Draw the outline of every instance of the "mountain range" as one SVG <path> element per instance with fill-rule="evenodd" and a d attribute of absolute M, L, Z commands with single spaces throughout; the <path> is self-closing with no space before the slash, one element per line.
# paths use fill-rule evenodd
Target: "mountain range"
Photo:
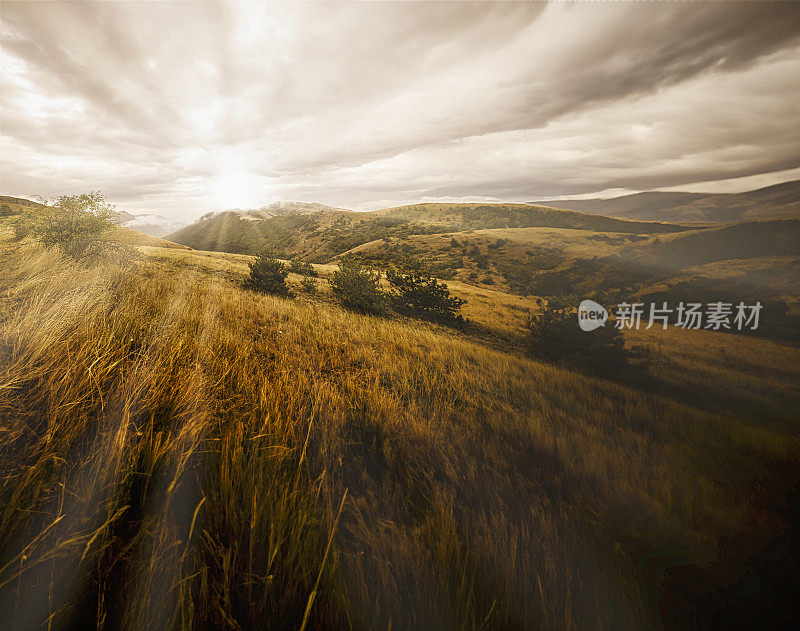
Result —
<path fill-rule="evenodd" d="M 707 223 L 726 223 L 765 218 L 800 218 L 800 179 L 747 192 L 735 194 L 719 193 L 662 192 L 656 191 L 639 193 L 608 199 L 595 198 L 578 200 L 549 200 L 529 202 L 533 204 L 639 220 Z"/>

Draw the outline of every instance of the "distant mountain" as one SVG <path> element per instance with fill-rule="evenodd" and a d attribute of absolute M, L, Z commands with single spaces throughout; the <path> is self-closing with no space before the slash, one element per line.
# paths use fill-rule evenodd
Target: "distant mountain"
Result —
<path fill-rule="evenodd" d="M 113 222 L 117 225 L 126 225 L 130 222 L 135 220 L 135 216 L 131 214 L 126 211 L 111 211 L 111 218 Z"/>
<path fill-rule="evenodd" d="M 137 214 L 123 213 L 128 216 L 123 221 L 119 222 L 119 225 L 130 228 L 148 235 L 160 238 L 189 224 L 188 220 L 172 219 L 158 214 L 150 213 Z"/>
<path fill-rule="evenodd" d="M 319 203 L 295 202 L 290 201 L 288 202 L 276 202 L 257 209 L 232 209 L 222 212 L 230 212 L 238 214 L 242 219 L 249 220 L 263 220 L 281 216 L 299 215 L 303 215 L 334 211 L 345 212 L 353 212 L 347 209 L 327 206 Z M 212 213 L 215 215 L 221 214 L 219 213 Z M 207 218 L 210 215 L 203 215 Z"/>
<path fill-rule="evenodd" d="M 778 218 L 800 218 L 800 179 L 739 194 L 721 194 L 674 192 L 646 192 L 609 199 L 557 200 L 529 202 L 534 204 L 638 220 L 713 223 L 731 223 L 755 219 Z"/>

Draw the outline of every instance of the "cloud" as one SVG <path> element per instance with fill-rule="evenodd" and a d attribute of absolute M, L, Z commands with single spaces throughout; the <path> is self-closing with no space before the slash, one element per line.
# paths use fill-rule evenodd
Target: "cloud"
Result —
<path fill-rule="evenodd" d="M 797 86 L 800 82 L 800 7 L 791 3 L 619 4 L 466 3 L 175 3 L 6 3 L 2 15 L 2 94 L 0 174 L 4 193 L 52 195 L 101 187 L 125 209 L 187 215 L 230 206 L 297 198 L 359 208 L 441 197 L 523 200 L 620 188 L 640 190 L 720 181 L 786 170 L 800 165 Z"/>

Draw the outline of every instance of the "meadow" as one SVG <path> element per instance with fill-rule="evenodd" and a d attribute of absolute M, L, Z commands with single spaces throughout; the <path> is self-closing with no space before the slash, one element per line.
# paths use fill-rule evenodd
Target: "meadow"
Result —
<path fill-rule="evenodd" d="M 790 592 L 797 560 L 800 495 L 799 348 L 782 342 L 702 331 L 626 331 L 626 344 L 648 349 L 649 360 L 628 373 L 592 376 L 530 358 L 509 344 L 485 343 L 481 337 L 407 320 L 368 317 L 342 311 L 325 296 L 280 299 L 241 289 L 250 258 L 149 245 L 124 264 L 81 265 L 31 243 L 14 241 L 6 230 L 0 237 L 0 606 L 6 628 L 193 629 L 678 629 L 777 623 L 798 614 Z M 454 286 L 488 301 L 469 315 L 477 324 L 513 340 L 514 320 L 488 308 L 492 290 Z M 531 306 L 512 295 L 506 302 L 509 315 Z"/>

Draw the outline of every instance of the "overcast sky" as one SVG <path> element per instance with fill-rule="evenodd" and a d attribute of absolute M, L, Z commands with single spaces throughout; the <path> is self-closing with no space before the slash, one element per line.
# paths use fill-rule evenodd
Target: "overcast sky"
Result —
<path fill-rule="evenodd" d="M 740 191 L 800 177 L 800 3 L 497 3 L 73 3 L 2 3 L 2 36 L 0 188 L 4 194 L 50 196 L 101 189 L 124 210 L 188 217 L 232 207 L 255 207 L 278 200 L 312 201 L 358 209 L 371 209 L 409 202 L 459 199 L 523 201 L 601 192 L 664 189 Z"/>

